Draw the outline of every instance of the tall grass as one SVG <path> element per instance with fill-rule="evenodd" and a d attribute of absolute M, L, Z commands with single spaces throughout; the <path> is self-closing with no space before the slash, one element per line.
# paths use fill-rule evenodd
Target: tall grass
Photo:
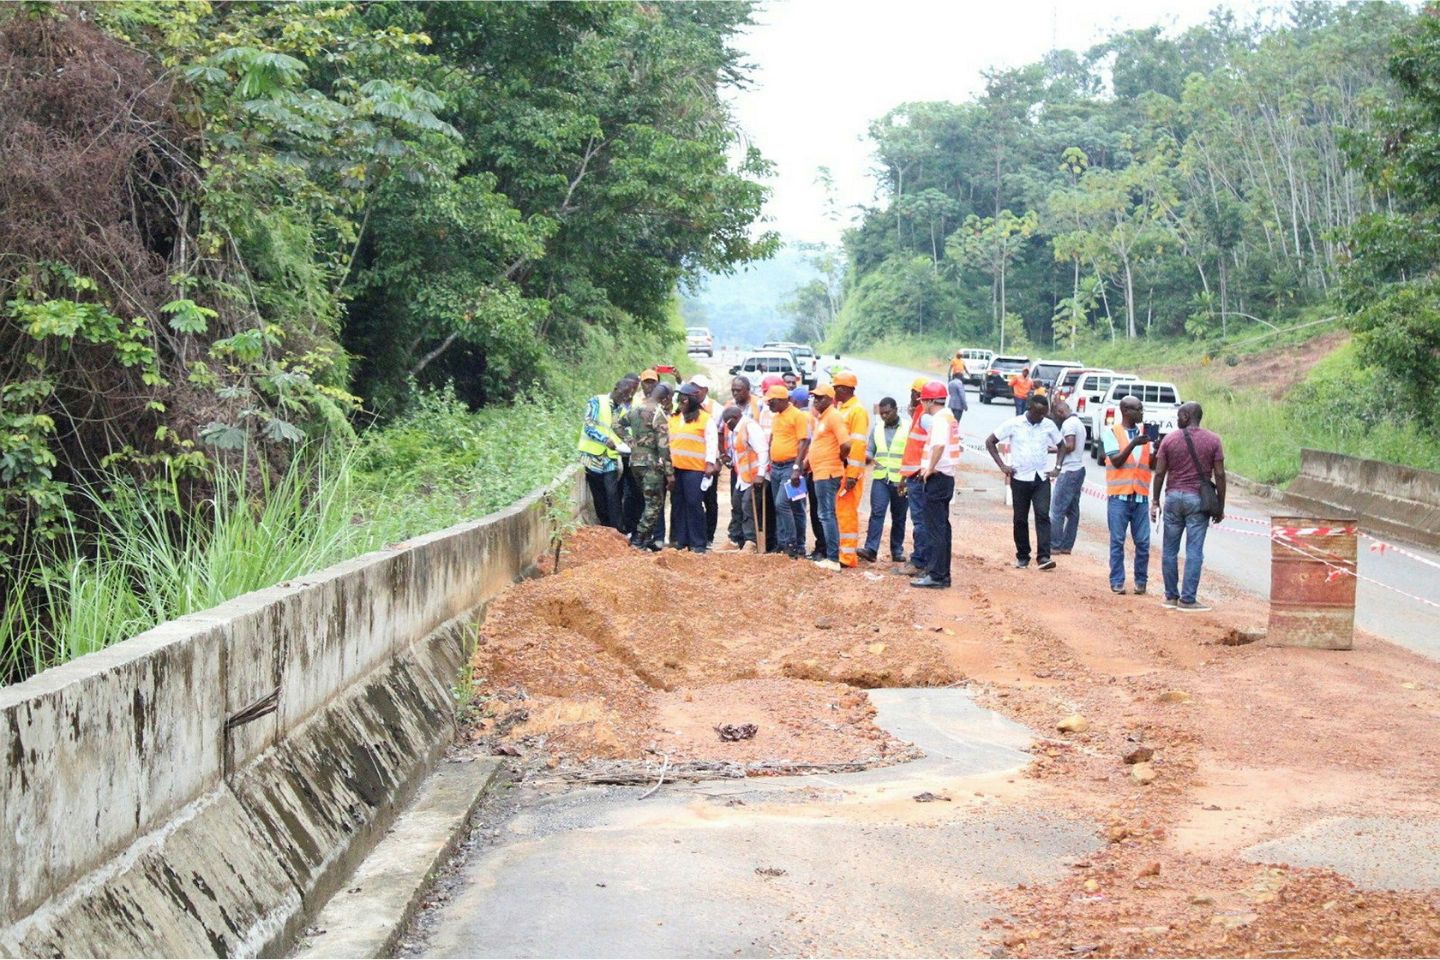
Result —
<path fill-rule="evenodd" d="M 589 334 L 580 360 L 553 363 L 544 380 L 518 389 L 512 404 L 471 411 L 448 389 L 422 394 L 411 414 L 367 433 L 350 449 L 301 451 L 284 474 L 253 489 L 244 483 L 245 469 L 214 471 L 212 496 L 201 505 L 185 506 L 176 487 L 141 487 L 121 475 L 77 494 L 87 523 L 73 525 L 54 541 L 14 551 L 0 584 L 0 685 L 100 649 L 171 619 L 208 608 L 245 593 L 291 579 L 387 544 L 482 516 L 512 503 L 551 478 L 575 458 L 575 442 L 586 397 L 608 391 L 622 371 L 641 369 L 675 352 L 656 339 L 638 338 L 623 346 L 603 332 Z"/>
<path fill-rule="evenodd" d="M 213 495 L 199 505 L 185 506 L 174 487 L 159 491 L 116 476 L 105 488 L 81 491 L 94 521 L 83 533 L 73 526 L 59 541 L 25 552 L 0 621 L 0 671 L 18 677 L 108 646 L 168 620 L 217 605 L 236 596 L 315 570 L 382 544 L 393 521 L 381 515 L 369 523 L 354 522 L 361 502 L 353 481 L 353 454 L 298 455 L 287 472 L 255 493 L 246 489 L 244 469 L 217 469 L 213 474 Z"/>
<path fill-rule="evenodd" d="M 1204 372 L 1185 379 L 1179 385 L 1184 398 L 1199 401 L 1204 409 L 1204 425 L 1223 436 L 1229 469 L 1252 479 L 1271 484 L 1288 482 L 1298 473 L 1302 446 L 1440 471 L 1440 437 L 1418 425 L 1414 417 L 1406 417 L 1386 378 L 1378 371 L 1360 366 L 1353 345 L 1345 345 L 1317 364 L 1304 380 L 1279 401 L 1256 390 L 1227 387 Z"/>

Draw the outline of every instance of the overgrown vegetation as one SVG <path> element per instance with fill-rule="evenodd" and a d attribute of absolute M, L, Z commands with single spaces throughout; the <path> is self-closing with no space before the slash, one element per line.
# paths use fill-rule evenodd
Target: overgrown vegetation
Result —
<path fill-rule="evenodd" d="M 795 332 L 822 327 L 831 346 L 932 369 L 961 344 L 1136 370 L 1192 365 L 1180 386 L 1207 407 L 1207 424 L 1225 432 L 1236 471 L 1274 483 L 1294 476 L 1302 445 L 1433 468 L 1440 458 L 1440 152 L 1440 4 L 1353 3 L 1294 5 L 1272 24 L 1242 23 L 1226 11 L 1175 37 L 1155 27 L 1116 34 L 1085 52 L 1057 51 L 1034 65 L 988 74 L 985 94 L 968 103 L 905 103 L 871 125 L 882 199 L 845 238 L 848 271 L 840 310 L 811 297 L 794 314 Z M 1325 360 L 1283 399 L 1226 384 L 1212 366 L 1348 326 L 1354 343 Z"/>
<path fill-rule="evenodd" d="M 1156 27 L 1119 32 L 1086 51 L 1054 51 L 1035 64 L 987 73 L 985 93 L 966 103 L 902 103 L 870 126 L 881 200 L 843 240 L 849 267 L 841 309 L 832 312 L 825 339 L 847 351 L 906 335 L 1014 349 L 1020 332 L 1045 353 L 1098 341 L 1156 338 L 1222 339 L 1261 320 L 1284 325 L 1301 309 L 1329 298 L 1352 251 L 1347 230 L 1393 203 L 1392 184 L 1366 176 L 1349 151 L 1386 121 L 1379 108 L 1396 96 L 1396 79 L 1388 68 L 1392 45 L 1417 24 L 1414 12 L 1401 3 L 1353 2 L 1344 4 L 1301 4 L 1249 24 L 1220 9 L 1204 24 L 1173 36 Z M 814 299 L 796 315 L 797 327 L 813 328 L 825 305 Z"/>
<path fill-rule="evenodd" d="M 749 230 L 763 203 L 765 160 L 739 145 L 721 91 L 745 81 L 731 40 L 751 16 L 748 3 L 407 3 L 213 4 L 200 0 L 121 1 L 92 5 L 33 2 L 0 8 L 0 399 L 1 681 L 123 634 L 133 627 L 363 548 L 490 510 L 551 476 L 573 447 L 573 410 L 581 397 L 666 354 L 679 342 L 673 293 L 686 279 L 768 254 L 775 240 Z M 167 556 L 207 571 L 203 585 L 162 589 Z M 259 526 L 287 522 L 316 552 L 292 553 Z M 142 543 L 158 562 L 143 572 Z"/>

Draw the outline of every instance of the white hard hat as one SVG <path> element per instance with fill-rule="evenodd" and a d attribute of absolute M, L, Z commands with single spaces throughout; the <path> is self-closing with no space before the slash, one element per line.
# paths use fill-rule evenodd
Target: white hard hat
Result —
<path fill-rule="evenodd" d="M 698 374 L 691 377 L 689 382 L 702 389 L 708 390 L 711 389 L 711 384 L 708 378 L 702 374 Z"/>

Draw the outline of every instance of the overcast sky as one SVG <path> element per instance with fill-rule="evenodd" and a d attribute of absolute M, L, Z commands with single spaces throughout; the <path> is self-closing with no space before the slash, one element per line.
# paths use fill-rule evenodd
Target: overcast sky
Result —
<path fill-rule="evenodd" d="M 837 240 L 840 227 L 832 227 L 823 216 L 822 192 L 814 183 L 817 167 L 828 166 L 835 176 L 842 207 L 871 203 L 875 195 L 866 130 L 869 122 L 902 102 L 914 100 L 965 100 L 983 91 L 982 71 L 1032 63 L 1053 47 L 1084 49 L 1114 30 L 1160 23 L 1173 30 L 1205 21 L 1211 9 L 1222 4 L 1247 19 L 1267 4 L 1251 0 L 1162 0 L 1096 0 L 1060 2 L 1053 0 L 769 0 L 740 45 L 753 65 L 752 86 L 734 99 L 737 118 L 745 133 L 777 167 L 765 226 L 796 240 Z"/>

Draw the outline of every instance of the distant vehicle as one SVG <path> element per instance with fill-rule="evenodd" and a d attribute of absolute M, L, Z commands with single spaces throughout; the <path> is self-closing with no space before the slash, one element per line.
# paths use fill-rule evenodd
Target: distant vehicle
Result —
<path fill-rule="evenodd" d="M 1013 399 L 1011 378 L 1032 364 L 1030 358 L 1022 356 L 1008 356 L 996 355 L 992 359 L 987 369 L 979 391 L 979 400 L 987 405 L 997 398 Z"/>
<path fill-rule="evenodd" d="M 1107 368 L 1071 368 L 1062 371 L 1050 393 L 1052 401 L 1064 398 L 1069 404 L 1073 413 L 1079 416 L 1086 425 L 1087 434 L 1086 443 L 1089 444 L 1089 424 L 1086 418 L 1087 408 L 1092 404 L 1102 400 L 1112 381 L 1139 379 L 1135 374 L 1118 373 Z"/>
<path fill-rule="evenodd" d="M 730 368 L 730 376 L 743 375 L 750 379 L 753 385 L 758 385 L 765 375 L 792 373 L 809 388 L 813 388 L 817 382 L 814 374 L 802 368 L 792 352 L 786 349 L 764 349 L 748 354 L 742 362 Z"/>
<path fill-rule="evenodd" d="M 818 362 L 818 358 L 813 348 L 806 344 L 791 342 L 771 341 L 763 344 L 761 349 L 788 349 L 795 357 L 802 369 L 807 371 L 811 376 L 815 375 Z"/>
<path fill-rule="evenodd" d="M 1030 376 L 1036 385 L 1036 389 L 1042 389 L 1047 395 L 1051 393 L 1060 375 L 1067 370 L 1084 368 L 1082 363 L 1067 361 L 1061 361 L 1039 360 L 1032 364 Z"/>
<path fill-rule="evenodd" d="M 1081 368 L 1068 369 L 1061 372 L 1050 392 L 1052 402 L 1056 399 L 1068 399 L 1073 395 L 1081 377 L 1086 373 L 1099 372 L 1111 372 L 1104 368 Z"/>
<path fill-rule="evenodd" d="M 1172 383 L 1133 379 L 1129 380 L 1113 380 L 1100 402 L 1088 405 L 1092 456 L 1098 462 L 1103 457 L 1102 431 L 1109 429 L 1120 420 L 1119 402 L 1125 397 L 1133 395 L 1144 403 L 1144 423 L 1158 423 L 1160 437 L 1163 437 L 1176 429 L 1176 414 L 1182 402 L 1178 389 Z"/>
<path fill-rule="evenodd" d="M 964 365 L 963 382 L 977 386 L 981 385 L 988 370 L 994 358 L 994 352 L 987 349 L 973 348 L 962 348 L 960 352 L 960 357 Z"/>
<path fill-rule="evenodd" d="M 703 353 L 708 357 L 714 357 L 714 338 L 709 329 L 705 327 L 686 327 L 686 339 L 687 353 Z"/>

